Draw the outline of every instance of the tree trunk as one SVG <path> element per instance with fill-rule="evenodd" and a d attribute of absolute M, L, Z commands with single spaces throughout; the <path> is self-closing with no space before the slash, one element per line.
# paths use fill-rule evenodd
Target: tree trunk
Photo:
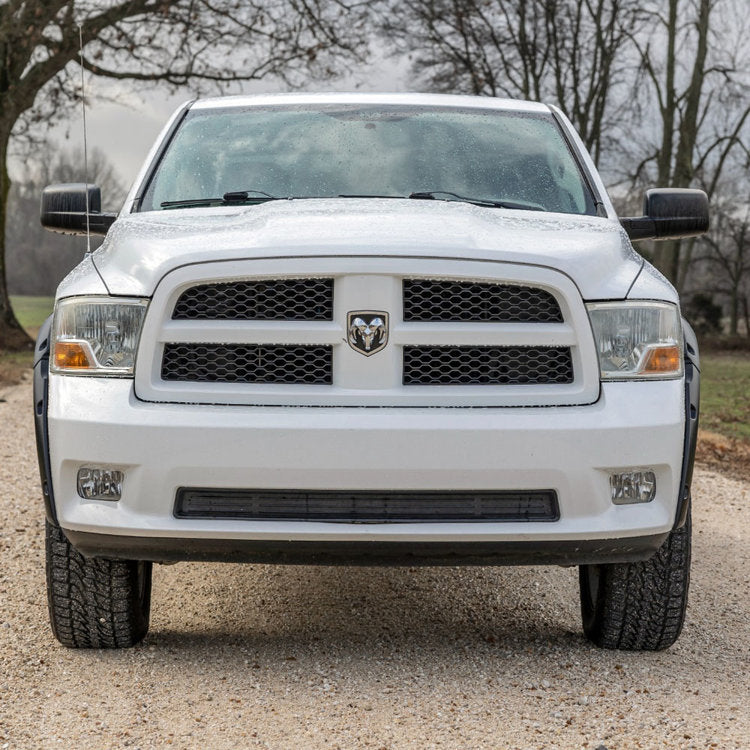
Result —
<path fill-rule="evenodd" d="M 739 303 L 738 285 L 736 281 L 732 286 L 730 293 L 730 319 L 729 334 L 732 336 L 737 336 L 738 332 Z"/>
<path fill-rule="evenodd" d="M 696 242 L 696 238 L 694 237 L 680 242 L 684 242 L 684 252 L 681 252 L 681 261 L 679 265 L 677 280 L 674 284 L 677 291 L 681 294 L 685 288 L 688 275 L 691 270 L 691 264 Z"/>
<path fill-rule="evenodd" d="M 31 349 L 34 343 L 18 322 L 12 309 L 7 289 L 5 261 L 5 244 L 6 214 L 10 182 L 7 169 L 7 156 L 9 133 L 1 133 L 0 138 L 0 350 L 19 351 Z"/>
<path fill-rule="evenodd" d="M 662 130 L 660 146 L 657 159 L 657 181 L 659 187 L 673 187 L 673 162 L 675 123 L 678 113 L 676 87 L 676 62 L 675 53 L 677 41 L 678 26 L 677 22 L 680 0 L 669 0 L 667 27 L 667 48 L 664 86 L 661 98 L 660 113 Z M 653 264 L 677 287 L 680 252 L 680 240 L 669 240 L 655 243 L 653 258 Z"/>
<path fill-rule="evenodd" d="M 711 0 L 700 0 L 697 17 L 694 23 L 697 34 L 696 46 L 691 66 L 690 84 L 681 95 L 676 88 L 679 52 L 677 48 L 679 35 L 684 20 L 681 16 L 686 4 L 678 0 L 669 0 L 667 28 L 667 54 L 664 89 L 661 108 L 662 130 L 662 141 L 657 163 L 659 186 L 664 187 L 688 188 L 692 184 L 695 174 L 696 145 L 701 124 L 700 111 L 702 92 L 706 77 L 706 61 L 709 43 Z M 681 267 L 686 260 L 682 258 L 683 245 L 680 240 L 670 240 L 660 244 L 655 254 L 655 265 L 678 289 L 684 276 Z"/>
<path fill-rule="evenodd" d="M 664 240 L 655 243 L 654 256 L 653 264 L 661 271 L 677 289 L 679 285 L 680 257 L 681 240 Z"/>

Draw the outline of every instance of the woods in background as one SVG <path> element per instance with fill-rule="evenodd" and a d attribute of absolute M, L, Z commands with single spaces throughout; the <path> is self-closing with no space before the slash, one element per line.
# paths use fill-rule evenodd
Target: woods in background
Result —
<path fill-rule="evenodd" d="M 39 221 L 40 197 L 43 188 L 48 184 L 83 181 L 83 153 L 78 150 L 55 151 L 50 144 L 38 151 L 35 159 L 29 163 L 28 178 L 11 186 L 8 202 L 6 234 L 7 282 L 11 294 L 39 296 L 52 296 L 63 277 L 80 262 L 86 249 L 86 238 L 51 233 L 43 229 Z M 119 211 L 127 191 L 103 153 L 95 149 L 88 156 L 89 181 L 102 188 L 103 210 Z M 99 247 L 101 237 L 92 237 L 92 248 Z"/>
<path fill-rule="evenodd" d="M 443 92 L 526 98 L 557 104 L 573 122 L 596 161 L 622 214 L 639 214 L 641 193 L 650 186 L 704 188 L 711 200 L 715 228 L 706 239 L 639 244 L 639 249 L 683 292 L 686 302 L 699 293 L 698 303 L 713 296 L 726 305 L 733 334 L 742 326 L 749 335 L 747 310 L 750 293 L 750 269 L 747 226 L 750 197 L 750 48 L 746 43 L 750 27 L 746 0 L 399 0 L 381 20 L 390 44 L 411 59 L 419 87 Z"/>
<path fill-rule="evenodd" d="M 414 73 L 408 89 L 535 99 L 561 106 L 582 135 L 623 214 L 640 214 L 640 198 L 646 187 L 699 187 L 710 193 L 713 227 L 704 239 L 639 244 L 639 249 L 679 288 L 690 314 L 716 329 L 716 306 L 723 308 L 729 333 L 750 335 L 750 45 L 750 19 L 746 0 L 350 0 L 243 2 L 228 0 L 217 2 L 32 2 L 0 0 L 0 48 L 14 51 L 0 60 L 0 146 L 12 131 L 15 144 L 39 138 L 40 127 L 80 100 L 76 80 L 77 17 L 88 19 L 83 64 L 91 74 L 176 85 L 219 84 L 272 76 L 284 87 L 338 74 L 365 60 L 371 47 L 408 56 Z M 76 240 L 62 240 L 64 250 L 46 251 L 51 239 L 32 226 L 31 209 L 47 176 L 39 172 L 11 189 L 8 219 L 8 277 L 14 292 L 51 293 L 56 282 L 79 255 Z M 0 346 L 8 325 L 0 246 Z M 70 180 L 82 181 L 82 170 L 71 170 Z M 0 176 L 0 188 L 8 190 L 7 176 Z"/>
<path fill-rule="evenodd" d="M 273 77 L 286 84 L 296 85 L 309 76 L 328 77 L 347 60 L 361 59 L 367 46 L 362 16 L 362 2 L 351 0 L 0 0 L 0 349 L 27 349 L 32 343 L 15 318 L 8 296 L 5 250 L 7 203 L 11 187 L 7 166 L 9 146 L 34 152 L 50 123 L 67 115 L 81 100 L 79 62 L 91 74 L 118 80 L 131 80 L 140 91 L 146 85 L 179 86 L 189 83 L 195 88 Z"/>

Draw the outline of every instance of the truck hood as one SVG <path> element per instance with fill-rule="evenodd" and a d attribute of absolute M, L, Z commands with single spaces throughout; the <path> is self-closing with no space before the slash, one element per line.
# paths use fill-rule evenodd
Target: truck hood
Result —
<path fill-rule="evenodd" d="M 294 199 L 237 208 L 197 208 L 126 215 L 117 220 L 92 259 L 110 295 L 151 296 L 160 280 L 172 270 L 190 264 L 264 257 L 315 256 L 337 254 L 344 256 L 403 256 L 496 261 L 548 267 L 565 273 L 576 283 L 584 299 L 623 299 L 643 266 L 643 259 L 636 253 L 616 221 L 603 218 L 479 207 L 459 202 L 395 199 Z"/>

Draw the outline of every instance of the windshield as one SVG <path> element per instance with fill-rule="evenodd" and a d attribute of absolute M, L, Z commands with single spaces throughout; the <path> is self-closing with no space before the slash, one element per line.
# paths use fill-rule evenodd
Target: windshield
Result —
<path fill-rule="evenodd" d="M 144 211 L 196 206 L 263 202 L 274 198 L 381 197 L 477 201 L 481 204 L 579 214 L 596 214 L 593 199 L 564 138 L 551 115 L 494 110 L 441 107 L 326 104 L 189 110 L 152 175 L 138 210 Z"/>

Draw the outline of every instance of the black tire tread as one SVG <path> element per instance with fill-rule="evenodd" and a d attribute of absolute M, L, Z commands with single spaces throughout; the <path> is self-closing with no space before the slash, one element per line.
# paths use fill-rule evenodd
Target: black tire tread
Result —
<path fill-rule="evenodd" d="M 588 566 L 581 566 L 580 575 L 582 614 L 586 636 L 599 646 L 609 649 L 658 651 L 671 647 L 679 636 L 685 619 L 689 587 L 691 551 L 691 522 L 690 515 L 682 528 L 673 530 L 657 552 L 648 560 L 631 563 L 621 563 L 597 566 L 600 579 L 596 603 L 587 602 L 584 592 L 587 585 Z"/>
<path fill-rule="evenodd" d="M 74 549 L 59 526 L 46 522 L 46 564 L 49 616 L 54 635 L 64 645 L 71 648 L 121 648 L 135 645 L 147 634 L 149 620 L 149 607 L 152 564 L 133 561 L 86 558 Z"/>

